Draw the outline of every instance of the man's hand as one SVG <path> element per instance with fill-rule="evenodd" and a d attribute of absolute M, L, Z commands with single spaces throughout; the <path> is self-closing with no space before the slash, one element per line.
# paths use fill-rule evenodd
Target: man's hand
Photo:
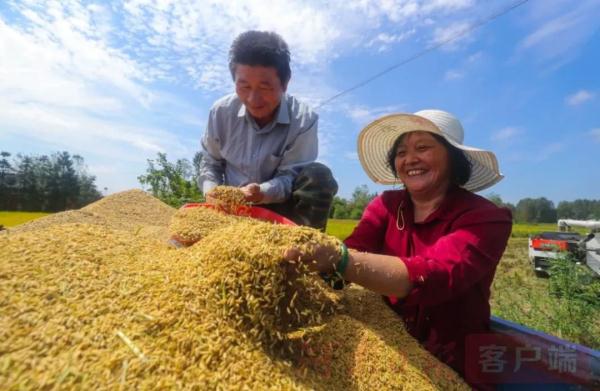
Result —
<path fill-rule="evenodd" d="M 210 196 L 209 193 L 205 194 L 205 202 L 209 204 L 216 205 L 217 205 L 218 201 L 218 200 L 211 196 Z"/>
<path fill-rule="evenodd" d="M 263 200 L 264 196 L 265 195 L 261 192 L 259 184 L 254 183 L 252 183 L 247 185 L 240 188 L 240 190 L 244 193 L 245 199 L 248 202 L 255 203 L 259 203 Z"/>

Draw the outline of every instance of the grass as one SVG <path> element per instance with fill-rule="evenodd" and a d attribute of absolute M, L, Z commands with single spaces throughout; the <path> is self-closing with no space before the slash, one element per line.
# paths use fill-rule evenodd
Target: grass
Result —
<path fill-rule="evenodd" d="M 532 234 L 538 233 L 546 231 L 558 231 L 557 224 L 553 223 L 525 224 L 526 223 L 515 223 L 512 230 L 511 237 L 516 238 L 525 238 Z M 582 234 L 586 234 L 589 232 L 584 228 L 576 227 L 572 229 L 574 232 L 578 232 Z"/>
<path fill-rule="evenodd" d="M 512 238 L 527 238 L 529 235 L 545 231 L 557 231 L 557 225 L 552 223 L 528 224 L 514 223 L 511 235 Z M 350 234 L 359 221 L 355 220 L 330 219 L 329 218 L 327 228 L 327 233 L 343 240 Z M 579 228 L 574 230 L 583 234 L 587 233 L 585 228 Z"/>
<path fill-rule="evenodd" d="M 515 224 L 506 250 L 499 264 L 492 287 L 491 306 L 493 315 L 503 318 L 566 340 L 596 349 L 600 349 L 600 311 L 598 307 L 583 308 L 572 303 L 569 298 L 559 297 L 550 293 L 550 279 L 537 277 L 528 259 L 528 235 L 544 231 L 556 231 L 556 224 Z M 352 220 L 337 220 L 333 219 L 328 222 L 327 233 L 344 240 L 356 225 L 358 221 Z M 581 313 L 586 315 L 577 317 Z"/>
<path fill-rule="evenodd" d="M 334 236 L 342 240 L 349 236 L 358 222 L 358 220 L 331 219 L 329 219 L 327 224 L 327 228 L 326 230 L 327 234 Z"/>
<path fill-rule="evenodd" d="M 0 211 L 0 225 L 3 225 L 5 227 L 13 227 L 38 218 L 43 217 L 49 214 L 45 212 L 32 212 Z"/>
<path fill-rule="evenodd" d="M 526 238 L 511 238 L 508 246 L 498 267 L 492 287 L 491 307 L 494 315 L 561 338 L 596 349 L 600 349 L 600 311 L 597 306 L 590 307 L 574 302 L 572 297 L 560 297 L 550 293 L 550 287 L 551 279 L 536 277 L 534 272 L 528 260 L 528 244 Z M 586 314 L 581 317 L 577 314 Z"/>

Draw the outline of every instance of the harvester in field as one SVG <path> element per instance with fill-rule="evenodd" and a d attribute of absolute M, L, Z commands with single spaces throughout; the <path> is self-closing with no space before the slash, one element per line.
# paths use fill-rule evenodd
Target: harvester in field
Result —
<path fill-rule="evenodd" d="M 595 273 L 600 275 L 600 221 L 590 220 L 559 219 L 557 223 L 558 231 L 544 232 L 530 236 L 529 239 L 529 259 L 537 275 L 547 275 L 552 260 L 567 253 L 571 255 L 575 262 L 586 265 Z M 580 233 L 571 231 L 575 227 L 586 228 L 590 231 L 586 236 L 582 236 Z"/>
<path fill-rule="evenodd" d="M 579 250 L 583 255 L 585 264 L 598 275 L 600 275 L 600 221 L 594 220 L 582 220 L 560 219 L 557 224 L 560 231 L 567 231 L 572 227 L 581 227 L 589 229 L 588 235 L 579 242 Z"/>

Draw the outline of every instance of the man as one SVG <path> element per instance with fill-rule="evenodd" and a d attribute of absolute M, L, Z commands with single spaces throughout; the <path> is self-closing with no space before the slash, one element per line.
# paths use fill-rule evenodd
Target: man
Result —
<path fill-rule="evenodd" d="M 205 194 L 219 184 L 240 187 L 247 201 L 270 209 L 300 224 L 325 230 L 329 210 L 338 186 L 327 166 L 314 162 L 318 153 L 317 126 L 319 117 L 304 104 L 286 93 L 291 74 L 289 49 L 286 43 L 278 34 L 272 32 L 248 31 L 238 36 L 232 44 L 229 55 L 229 66 L 237 93 L 223 97 L 214 103 L 209 115 L 208 125 L 201 142 L 203 158 L 200 167 L 199 186 Z"/>

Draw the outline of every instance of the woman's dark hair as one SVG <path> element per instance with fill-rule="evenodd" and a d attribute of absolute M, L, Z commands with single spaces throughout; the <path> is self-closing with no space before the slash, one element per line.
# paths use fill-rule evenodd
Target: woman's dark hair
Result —
<path fill-rule="evenodd" d="M 274 67 L 281 82 L 283 87 L 286 87 L 291 77 L 290 60 L 290 54 L 288 46 L 281 36 L 274 32 L 258 31 L 251 30 L 240 34 L 232 43 L 229 53 L 229 68 L 233 79 L 235 80 L 235 71 L 238 64 L 254 66 Z"/>
<path fill-rule="evenodd" d="M 439 135 L 431 133 L 433 137 L 441 143 L 445 147 L 448 152 L 450 164 L 450 179 L 452 183 L 461 186 L 468 182 L 471 175 L 472 168 L 472 164 L 463 151 L 452 145 L 443 137 Z M 396 153 L 399 145 L 403 140 L 407 133 L 404 133 L 397 138 L 393 144 L 392 148 L 387 152 L 387 163 L 396 178 L 398 178 L 397 172 L 395 166 Z"/>

